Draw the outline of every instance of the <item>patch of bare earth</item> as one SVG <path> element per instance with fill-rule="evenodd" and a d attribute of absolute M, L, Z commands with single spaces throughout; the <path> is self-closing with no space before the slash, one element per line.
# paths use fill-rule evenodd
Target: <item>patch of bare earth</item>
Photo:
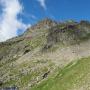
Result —
<path fill-rule="evenodd" d="M 61 66 L 62 68 L 62 66 L 67 64 L 74 60 L 75 60 L 79 59 L 83 57 L 87 57 L 90 56 L 90 40 L 87 41 L 80 44 L 70 46 L 60 49 L 60 48 L 54 52 L 40 53 L 39 54 L 40 49 L 38 48 L 36 49 L 32 52 L 28 53 L 22 57 L 17 60 L 16 63 L 18 64 L 22 64 L 20 63 L 26 62 L 32 60 L 50 60 L 58 66 Z"/>

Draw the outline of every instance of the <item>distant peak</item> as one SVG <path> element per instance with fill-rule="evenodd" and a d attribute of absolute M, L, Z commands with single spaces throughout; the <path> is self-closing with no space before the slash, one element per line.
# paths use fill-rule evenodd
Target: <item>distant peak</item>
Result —
<path fill-rule="evenodd" d="M 42 20 L 37 23 L 39 24 L 46 24 L 57 23 L 55 20 L 48 18 L 44 18 L 46 19 L 42 19 Z"/>
<path fill-rule="evenodd" d="M 41 20 L 40 19 L 39 23 L 50 22 L 57 22 L 49 18 L 46 18 Z"/>
<path fill-rule="evenodd" d="M 36 22 L 38 23 L 34 25 L 30 28 L 32 29 L 36 29 L 47 28 L 54 26 L 58 23 L 57 22 L 49 18 L 44 18 L 46 19 L 43 19 L 38 22 Z"/>

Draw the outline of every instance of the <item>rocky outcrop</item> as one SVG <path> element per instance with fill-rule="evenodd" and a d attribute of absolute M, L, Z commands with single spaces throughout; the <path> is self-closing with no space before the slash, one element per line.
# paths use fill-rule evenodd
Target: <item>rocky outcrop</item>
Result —
<path fill-rule="evenodd" d="M 45 19 L 40 21 L 35 25 L 34 25 L 30 28 L 35 30 L 36 29 L 43 29 L 41 28 L 45 29 L 43 28 L 47 29 L 51 27 L 56 25 L 57 23 L 57 22 L 52 20 L 48 18 Z"/>
<path fill-rule="evenodd" d="M 59 42 L 60 43 L 64 45 L 65 44 L 70 44 L 68 45 L 73 44 L 77 44 L 81 41 L 85 39 L 86 39 L 90 38 L 89 36 L 90 34 L 90 23 L 85 21 L 81 21 L 80 23 L 73 22 L 61 23 L 57 25 L 56 26 L 49 29 L 49 32 L 47 38 L 47 43 L 46 48 L 49 47 L 50 47 L 55 44 Z"/>

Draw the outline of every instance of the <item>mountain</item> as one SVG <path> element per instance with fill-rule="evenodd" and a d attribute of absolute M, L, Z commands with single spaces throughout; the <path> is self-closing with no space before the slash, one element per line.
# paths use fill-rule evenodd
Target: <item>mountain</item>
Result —
<path fill-rule="evenodd" d="M 90 68 L 90 23 L 89 21 L 85 21 L 83 20 L 79 22 L 73 21 L 75 20 L 70 20 L 63 22 L 57 22 L 48 18 L 45 19 L 38 22 L 38 23 L 27 29 L 25 33 L 19 36 L 0 43 L 0 88 L 9 87 L 17 87 L 21 90 L 89 90 L 90 82 L 89 84 L 90 78 L 89 79 Z"/>

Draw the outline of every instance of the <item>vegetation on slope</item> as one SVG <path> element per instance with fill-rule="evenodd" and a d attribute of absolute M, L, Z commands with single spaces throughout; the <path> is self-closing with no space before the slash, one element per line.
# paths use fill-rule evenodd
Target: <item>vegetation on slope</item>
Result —
<path fill-rule="evenodd" d="M 85 80 L 89 79 L 87 75 L 86 77 L 86 74 L 89 75 L 89 70 L 90 58 L 80 60 L 80 61 L 71 62 L 69 65 L 61 69 L 59 66 L 58 70 L 55 62 L 63 64 L 62 66 L 66 65 L 63 60 L 64 53 L 63 52 L 63 56 L 61 52 L 62 52 L 66 49 L 61 49 L 63 50 L 59 51 L 61 47 L 62 48 L 72 45 L 72 49 L 74 44 L 75 45 L 77 44 L 78 46 L 77 47 L 76 49 L 80 47 L 78 44 L 82 43 L 83 44 L 82 42 L 87 42 L 85 45 L 89 46 L 87 40 L 90 39 L 90 23 L 85 21 L 81 21 L 80 23 L 72 21 L 61 23 L 57 23 L 47 19 L 44 21 L 42 21 L 34 26 L 33 26 L 27 30 L 24 34 L 18 37 L 8 40 L 5 42 L 0 43 L 0 83 L 1 83 L 0 87 L 5 87 L 12 86 L 16 85 L 21 90 L 27 90 L 31 88 L 33 89 L 31 90 L 68 90 L 76 88 L 78 89 L 80 87 L 84 85 Z M 51 72 L 48 74 L 51 75 L 44 78 L 43 77 L 47 72 Z M 74 55 L 76 53 L 72 50 L 70 50 L 71 54 L 70 55 Z M 86 48 L 84 51 L 88 53 L 86 50 L 88 49 Z M 82 56 L 83 53 L 79 54 Z M 75 58 L 72 56 L 73 60 Z M 57 52 L 56 50 L 58 50 L 58 54 Z M 80 50 L 76 50 L 77 52 Z M 58 56 L 61 54 L 62 56 Z M 89 56 L 87 55 L 85 54 L 85 56 Z M 68 63 L 69 63 L 68 59 L 67 62 Z M 88 81 L 86 84 L 88 85 Z M 67 50 L 68 51 L 70 48 Z M 82 52 L 82 47 L 81 50 Z"/>
<path fill-rule="evenodd" d="M 42 82 L 38 85 L 37 85 L 33 88 L 30 90 L 89 90 L 90 82 L 89 84 L 90 78 L 89 79 L 90 75 L 90 57 L 86 58 L 82 58 L 82 59 L 77 61 L 77 60 L 74 62 L 72 62 L 63 68 L 62 69 L 58 69 L 56 72 L 53 72 L 57 74 L 53 75 L 46 80 Z M 83 89 L 80 89 L 81 88 Z"/>

